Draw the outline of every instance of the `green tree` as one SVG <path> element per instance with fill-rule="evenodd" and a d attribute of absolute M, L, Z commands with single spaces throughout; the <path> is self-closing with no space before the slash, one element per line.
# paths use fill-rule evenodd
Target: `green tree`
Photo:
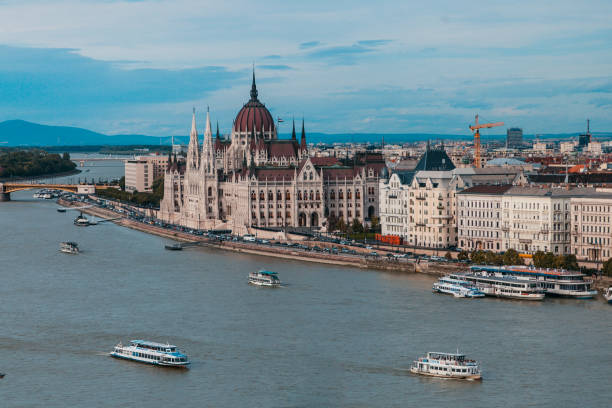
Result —
<path fill-rule="evenodd" d="M 470 255 L 467 251 L 463 250 L 458 254 L 458 255 L 457 259 L 461 261 L 467 261 L 470 259 Z"/>
<path fill-rule="evenodd" d="M 475 264 L 484 264 L 486 263 L 486 259 L 485 252 L 481 250 L 474 250 L 470 255 L 471 262 Z"/>
<path fill-rule="evenodd" d="M 502 265 L 503 263 L 503 259 L 502 255 L 489 251 L 488 250 L 485 254 L 485 261 L 487 264 L 494 265 Z"/>
<path fill-rule="evenodd" d="M 69 161 L 70 159 L 70 154 L 68 152 L 64 152 L 62 156 L 62 160 Z"/>
<path fill-rule="evenodd" d="M 612 258 L 609 259 L 603 263 L 602 268 L 602 274 L 609 276 L 612 276 Z"/>
<path fill-rule="evenodd" d="M 339 218 L 338 222 L 337 223 L 337 229 L 344 233 L 347 229 L 347 226 L 343 218 Z"/>
<path fill-rule="evenodd" d="M 512 249 L 508 249 L 503 255 L 503 256 L 502 260 L 504 265 L 523 265 L 524 263 L 523 259 L 519 256 L 519 254 L 516 250 Z"/>
<path fill-rule="evenodd" d="M 372 232 L 380 232 L 380 225 L 379 218 L 375 216 L 374 215 L 371 219 L 371 228 L 370 228 Z"/>
<path fill-rule="evenodd" d="M 125 191 L 125 176 L 122 176 L 119 181 L 119 185 L 122 191 Z"/>
<path fill-rule="evenodd" d="M 338 223 L 338 219 L 335 214 L 335 213 L 332 212 L 327 218 L 328 225 L 327 228 L 329 232 L 335 231 L 337 228 Z"/>
<path fill-rule="evenodd" d="M 452 256 L 451 252 L 449 251 L 447 251 L 445 255 L 445 257 L 447 260 L 451 260 L 453 259 Z"/>
<path fill-rule="evenodd" d="M 364 232 L 364 228 L 361 222 L 356 218 L 354 218 L 352 222 L 351 228 L 351 232 L 354 233 L 362 233 Z"/>
<path fill-rule="evenodd" d="M 541 268 L 555 268 L 555 255 L 550 252 L 537 251 L 533 256 L 533 262 L 534 266 Z"/>

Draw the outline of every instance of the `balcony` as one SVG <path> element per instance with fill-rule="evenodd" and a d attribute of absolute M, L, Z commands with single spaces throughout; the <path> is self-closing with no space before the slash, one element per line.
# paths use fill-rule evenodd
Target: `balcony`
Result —
<path fill-rule="evenodd" d="M 427 198 L 423 196 L 416 196 L 415 199 L 418 200 L 424 200 Z"/>

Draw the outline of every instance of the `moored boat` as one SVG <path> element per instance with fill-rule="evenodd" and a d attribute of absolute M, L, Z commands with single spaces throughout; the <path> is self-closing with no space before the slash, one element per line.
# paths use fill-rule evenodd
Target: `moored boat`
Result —
<path fill-rule="evenodd" d="M 612 304 L 612 287 L 608 287 L 604 292 L 603 295 L 604 299 L 609 303 Z"/>
<path fill-rule="evenodd" d="M 80 215 L 76 217 L 74 221 L 74 225 L 79 226 L 87 226 L 91 225 L 90 221 L 84 216 L 82 214 L 78 214 Z"/>
<path fill-rule="evenodd" d="M 415 374 L 442 378 L 472 380 L 478 380 L 482 379 L 481 369 L 479 363 L 473 360 L 466 359 L 465 354 L 455 353 L 450 353 L 428 352 L 425 357 L 421 357 L 414 361 L 409 370 Z"/>
<path fill-rule="evenodd" d="M 472 284 L 487 296 L 493 296 L 502 298 L 526 300 L 536 300 L 540 301 L 544 299 L 545 295 L 543 291 L 539 286 L 537 282 L 522 280 L 512 276 L 492 276 L 485 272 L 479 272 L 477 273 L 457 273 L 449 275 L 454 278 L 467 281 Z"/>
<path fill-rule="evenodd" d="M 271 287 L 280 287 L 281 283 L 277 273 L 263 270 L 255 272 L 251 272 L 249 275 L 248 283 L 256 286 Z"/>
<path fill-rule="evenodd" d="M 129 345 L 122 345 L 121 342 L 114 347 L 113 351 L 108 354 L 112 357 L 160 366 L 186 368 L 190 363 L 189 358 L 184 354 L 180 352 L 176 346 L 169 344 L 160 343 L 141 340 L 132 340 Z"/>
<path fill-rule="evenodd" d="M 62 242 L 60 245 L 60 252 L 71 254 L 78 254 L 79 252 L 78 244 L 75 242 L 66 241 L 68 242 Z"/>
<path fill-rule="evenodd" d="M 452 295 L 459 298 L 478 298 L 486 296 L 479 289 L 466 280 L 454 278 L 450 276 L 440 277 L 438 281 L 433 284 L 432 289 L 434 292 L 448 294 Z"/>
<path fill-rule="evenodd" d="M 515 277 L 519 280 L 536 282 L 544 293 L 551 296 L 570 297 L 580 299 L 589 299 L 594 297 L 598 292 L 592 289 L 592 281 L 585 279 L 585 275 L 579 272 L 560 269 L 539 268 L 524 266 L 491 266 L 475 265 L 470 267 L 471 272 L 486 272 L 495 276 L 511 276 Z"/>
<path fill-rule="evenodd" d="M 168 250 L 174 250 L 172 251 L 182 250 L 183 248 L 181 244 L 179 243 L 171 245 L 165 245 L 165 249 Z"/>

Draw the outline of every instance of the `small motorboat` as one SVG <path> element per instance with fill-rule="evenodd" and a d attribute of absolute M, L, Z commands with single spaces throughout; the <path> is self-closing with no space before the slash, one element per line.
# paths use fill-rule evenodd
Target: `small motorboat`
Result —
<path fill-rule="evenodd" d="M 75 242 L 62 242 L 60 245 L 60 252 L 71 254 L 78 254 L 79 252 L 78 244 Z"/>
<path fill-rule="evenodd" d="M 184 249 L 180 243 L 175 243 L 177 244 L 169 245 L 165 245 L 165 249 L 168 250 L 176 251 Z"/>
<path fill-rule="evenodd" d="M 603 296 L 605 298 L 608 303 L 612 304 L 612 286 L 610 287 L 609 287 L 604 291 Z"/>
<path fill-rule="evenodd" d="M 57 212 L 64 213 L 66 212 L 66 209 L 64 208 L 57 208 Z"/>

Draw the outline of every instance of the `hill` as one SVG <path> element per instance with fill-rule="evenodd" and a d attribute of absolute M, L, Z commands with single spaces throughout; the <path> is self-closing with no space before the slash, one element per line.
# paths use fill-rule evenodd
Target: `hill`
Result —
<path fill-rule="evenodd" d="M 45 125 L 19 120 L 9 120 L 0 123 L 0 146 L 45 146 L 68 145 L 76 146 L 83 145 L 113 145 L 142 144 L 155 145 L 159 144 L 159 137 L 139 135 L 115 135 L 111 136 L 76 127 L 58 126 L 53 126 Z"/>

